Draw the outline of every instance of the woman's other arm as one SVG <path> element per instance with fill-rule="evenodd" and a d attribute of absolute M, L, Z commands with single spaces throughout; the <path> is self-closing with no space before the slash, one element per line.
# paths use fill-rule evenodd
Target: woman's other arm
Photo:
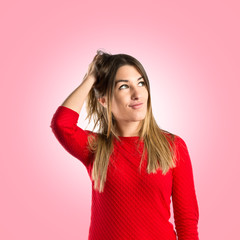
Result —
<path fill-rule="evenodd" d="M 177 136 L 176 142 L 177 158 L 177 166 L 173 170 L 173 176 L 172 197 L 174 216 L 176 230 L 177 232 L 178 240 L 199 240 L 198 231 L 199 209 L 196 195 L 195 190 L 193 172 L 192 166 L 188 150 L 186 144 L 183 139 Z"/>

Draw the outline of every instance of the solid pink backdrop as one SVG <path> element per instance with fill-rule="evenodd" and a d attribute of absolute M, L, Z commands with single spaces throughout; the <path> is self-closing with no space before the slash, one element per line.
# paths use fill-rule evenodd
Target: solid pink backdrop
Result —
<path fill-rule="evenodd" d="M 1 45 L 0 61 L 1 87 L 1 150 L 0 185 L 1 189 L 0 206 L 0 239 L 14 240 L 19 239 L 29 240 L 55 239 L 62 240 L 87 239 L 90 221 L 91 195 L 91 183 L 83 164 L 68 153 L 57 141 L 50 128 L 50 121 L 57 108 L 80 83 L 98 48 L 114 54 L 125 53 L 134 56 L 142 63 L 149 77 L 154 115 L 160 127 L 176 134 L 184 139 L 188 147 L 193 167 L 196 192 L 200 210 L 199 229 L 200 239 L 237 239 L 239 234 L 239 153 L 239 129 L 239 106 L 240 100 L 238 94 L 240 85 L 239 58 L 240 54 L 239 41 L 239 1 L 159 1 L 89 1 L 15 1 L 2 2 L 0 7 Z M 85 129 L 87 125 L 85 103 L 77 125 Z M 91 123 L 87 129 L 92 130 Z M 173 222 L 173 215 L 169 221 Z"/>

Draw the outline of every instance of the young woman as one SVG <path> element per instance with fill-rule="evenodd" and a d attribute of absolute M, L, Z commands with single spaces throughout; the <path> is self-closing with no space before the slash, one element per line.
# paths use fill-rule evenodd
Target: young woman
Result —
<path fill-rule="evenodd" d="M 90 64 L 82 82 L 57 109 L 51 121 L 51 127 L 54 134 L 63 147 L 71 154 L 82 162 L 87 169 L 92 185 L 91 223 L 90 223 L 88 240 L 132 240 L 188 240 L 199 240 L 198 231 L 199 210 L 195 190 L 192 166 L 188 150 L 186 144 L 182 138 L 160 128 L 155 121 L 152 111 L 149 79 L 143 67 L 138 60 L 128 54 L 118 54 L 114 55 L 98 50 L 96 55 Z M 95 125 L 93 131 L 99 125 L 98 132 L 84 130 L 76 125 L 81 109 L 85 100 L 87 100 L 86 107 L 89 120 L 93 117 Z M 169 221 L 171 198 L 173 206 L 175 229 Z"/>

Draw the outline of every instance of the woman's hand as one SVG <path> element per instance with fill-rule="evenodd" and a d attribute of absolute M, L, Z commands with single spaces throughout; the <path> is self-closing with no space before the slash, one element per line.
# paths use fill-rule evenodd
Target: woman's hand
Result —
<path fill-rule="evenodd" d="M 96 80 L 96 69 L 95 64 L 97 60 L 97 59 L 99 56 L 99 54 L 96 54 L 92 62 L 89 64 L 87 73 L 85 74 L 84 79 L 88 78 L 89 77 L 94 78 L 94 83 Z"/>

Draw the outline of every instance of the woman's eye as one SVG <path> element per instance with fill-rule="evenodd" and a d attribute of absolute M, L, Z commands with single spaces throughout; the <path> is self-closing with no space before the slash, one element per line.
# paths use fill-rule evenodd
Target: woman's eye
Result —
<path fill-rule="evenodd" d="M 125 84 L 123 85 L 122 85 L 118 88 L 120 89 L 124 86 L 129 86 Z"/>
<path fill-rule="evenodd" d="M 123 86 L 129 86 L 126 84 L 122 85 L 118 88 L 121 89 L 122 89 Z M 143 83 L 144 86 L 146 84 L 144 83 L 146 82 L 142 81 L 138 83 Z"/>

